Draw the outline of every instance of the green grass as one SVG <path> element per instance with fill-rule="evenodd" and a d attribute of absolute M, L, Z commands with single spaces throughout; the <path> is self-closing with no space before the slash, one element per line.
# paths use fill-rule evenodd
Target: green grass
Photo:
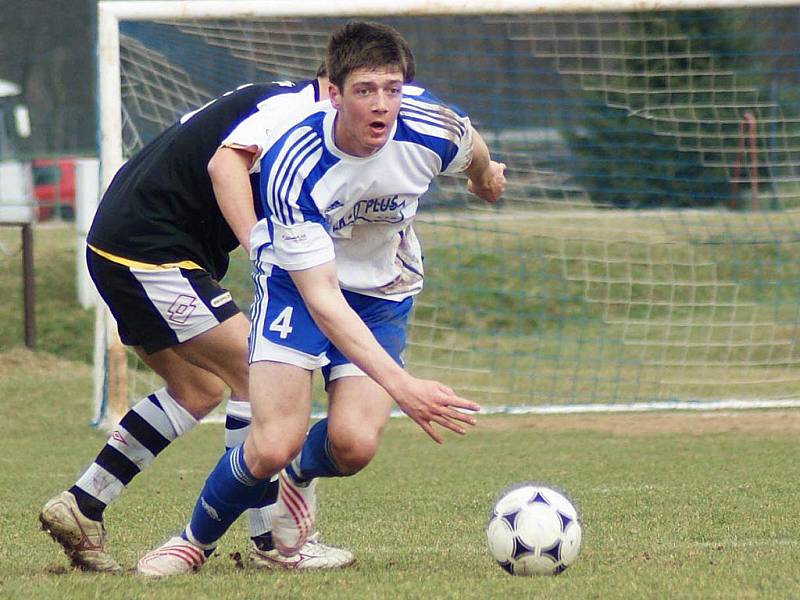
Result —
<path fill-rule="evenodd" d="M 94 311 L 82 309 L 77 302 L 75 266 L 76 250 L 76 235 L 73 225 L 48 224 L 34 227 L 34 259 L 36 348 L 62 357 L 89 363 L 92 357 L 92 333 L 94 325 Z M 20 233 L 18 228 L 0 227 L 0 298 L 0 351 L 9 349 L 24 343 L 24 330 L 22 288 L 22 267 Z"/>
<path fill-rule="evenodd" d="M 488 405 L 640 402 L 680 399 L 783 398 L 800 384 L 797 341 L 800 252 L 796 233 L 800 227 L 795 213 L 585 211 L 574 213 L 521 213 L 513 218 L 481 219 L 481 212 L 456 220 L 446 212 L 418 226 L 426 251 L 426 288 L 416 303 L 409 330 L 407 365 L 419 375 L 443 380 L 465 395 Z M 75 306 L 75 241 L 73 228 L 47 226 L 35 228 L 37 347 L 65 358 L 90 362 L 93 313 Z M 0 349 L 12 348 L 23 341 L 18 230 L 0 229 L 0 285 L 7 301 L 0 305 Z M 252 296 L 248 264 L 241 252 L 236 252 L 225 283 L 246 311 Z M 138 383 L 131 386 L 133 399 L 139 395 Z"/>
<path fill-rule="evenodd" d="M 632 417 L 483 417 L 479 427 L 463 438 L 449 437 L 445 445 L 437 446 L 406 420 L 392 420 L 375 462 L 354 478 L 322 481 L 320 527 L 327 540 L 353 549 L 358 562 L 352 569 L 326 573 L 264 573 L 238 569 L 231 555 L 245 550 L 245 527 L 238 523 L 223 541 L 217 554 L 199 574 L 155 583 L 133 575 L 105 576 L 73 571 L 58 546 L 37 529 L 37 510 L 49 496 L 70 485 L 103 444 L 105 435 L 88 427 L 89 367 L 43 354 L 17 350 L 0 355 L 0 419 L 5 423 L 0 441 L 0 537 L 0 598 L 72 598 L 479 598 L 789 598 L 798 590 L 797 564 L 800 559 L 800 500 L 795 490 L 800 467 L 793 459 L 800 422 L 798 414 L 742 413 L 735 415 L 656 415 Z M 546 481 L 566 489 L 578 505 L 585 530 L 583 549 L 577 563 L 558 578 L 511 578 L 492 562 L 485 550 L 482 527 L 494 495 L 509 483 L 523 480 Z M 217 458 L 222 436 L 221 425 L 201 425 L 168 449 L 106 512 L 112 551 L 129 568 L 139 555 L 178 530 L 187 518 L 204 476 Z"/>
<path fill-rule="evenodd" d="M 588 211 L 572 213 L 523 211 L 511 216 L 501 211 L 495 220 L 480 212 L 459 214 L 435 213 L 417 227 L 426 249 L 428 279 L 416 309 L 410 335 L 409 364 L 419 372 L 440 378 L 487 403 L 513 404 L 660 401 L 674 399 L 764 398 L 783 397 L 800 382 L 797 360 L 796 326 L 800 256 L 795 213 L 731 213 L 724 211 Z"/>
<path fill-rule="evenodd" d="M 72 571 L 59 547 L 38 530 L 37 511 L 48 497 L 70 485 L 103 445 L 106 436 L 90 426 L 92 313 L 75 306 L 73 232 L 67 228 L 36 228 L 38 348 L 35 353 L 23 350 L 17 231 L 0 228 L 0 241 L 11 256 L 1 255 L 0 398 L 0 598 L 232 598 L 603 598 L 791 598 L 800 584 L 796 566 L 800 557 L 800 502 L 796 490 L 800 467 L 795 459 L 800 418 L 797 412 L 579 417 L 482 417 L 478 428 L 462 439 L 450 436 L 444 446 L 436 446 L 406 420 L 392 420 L 375 462 L 356 478 L 322 481 L 320 527 L 326 539 L 354 550 L 358 562 L 352 569 L 326 573 L 263 573 L 239 569 L 231 555 L 246 549 L 245 527 L 237 523 L 201 574 L 165 581 L 144 581 L 131 573 L 116 577 Z M 585 530 L 583 551 L 576 565 L 557 578 L 514 579 L 499 569 L 486 554 L 482 528 L 495 493 L 520 479 L 547 482 L 569 491 L 579 508 Z M 112 552 L 129 568 L 138 556 L 181 528 L 207 472 L 216 461 L 222 442 L 221 425 L 202 425 L 169 448 L 106 512 Z M 487 336 L 471 336 L 458 356 L 473 365 L 500 369 L 502 384 L 538 393 L 547 386 L 564 391 L 563 398 L 638 393 L 618 364 L 612 343 L 589 357 L 557 326 L 552 341 L 532 335 L 516 337 L 513 346 Z M 503 370 L 514 364 L 514 349 L 561 363 L 560 370 Z M 668 371 L 639 369 L 639 386 L 652 385 L 654 394 Z M 587 318 L 579 322 L 584 339 L 600 338 L 607 331 Z M 708 386 L 724 386 L 729 370 L 705 370 Z M 248 294 L 245 275 L 237 274 L 235 293 L 241 302 Z M 486 387 L 492 380 L 484 372 L 459 376 Z M 578 378 L 576 360 L 594 371 Z M 474 266 L 489 269 L 496 265 L 482 257 Z"/>

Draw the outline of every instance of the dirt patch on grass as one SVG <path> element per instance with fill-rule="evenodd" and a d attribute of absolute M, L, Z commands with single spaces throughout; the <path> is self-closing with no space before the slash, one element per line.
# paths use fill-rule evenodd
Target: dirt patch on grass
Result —
<path fill-rule="evenodd" d="M 0 352 L 0 378 L 48 376 L 55 374 L 69 374 L 74 377 L 87 375 L 91 373 L 91 366 L 81 363 L 65 360 L 51 354 L 36 352 L 20 347 L 12 349 L 6 352 Z"/>
<path fill-rule="evenodd" d="M 702 435 L 706 434 L 738 432 L 749 433 L 800 433 L 800 410 L 770 410 L 758 411 L 744 410 L 735 412 L 688 412 L 616 414 L 610 415 L 539 415 L 517 416 L 487 416 L 479 419 L 478 428 L 488 430 L 530 429 L 543 430 L 586 430 L 625 436 L 648 436 L 673 433 Z"/>

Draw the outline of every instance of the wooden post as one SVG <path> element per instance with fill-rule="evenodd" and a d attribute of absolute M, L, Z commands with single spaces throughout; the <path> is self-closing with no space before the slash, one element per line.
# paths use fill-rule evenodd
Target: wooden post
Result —
<path fill-rule="evenodd" d="M 106 428 L 111 429 L 115 426 L 128 410 L 127 385 L 127 355 L 125 347 L 120 340 L 113 318 L 109 317 L 107 355 L 107 401 Z"/>
<path fill-rule="evenodd" d="M 23 285 L 24 325 L 25 345 L 30 349 L 34 349 L 36 344 L 35 319 L 35 297 L 34 274 L 33 241 L 32 228 L 30 223 L 24 223 L 21 231 L 22 243 Z"/>

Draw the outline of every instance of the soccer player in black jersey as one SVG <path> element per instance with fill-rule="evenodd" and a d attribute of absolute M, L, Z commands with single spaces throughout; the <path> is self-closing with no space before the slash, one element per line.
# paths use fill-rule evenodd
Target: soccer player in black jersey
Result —
<path fill-rule="evenodd" d="M 163 449 L 221 403 L 226 387 L 232 392 L 226 410 L 225 444 L 234 447 L 245 439 L 249 426 L 247 338 L 250 324 L 220 283 L 227 270 L 230 252 L 240 245 L 249 251 L 249 232 L 256 221 L 252 187 L 259 175 L 249 173 L 259 163 L 260 141 L 278 115 L 294 106 L 308 105 L 328 96 L 322 67 L 316 80 L 295 84 L 248 84 L 228 93 L 187 115 L 156 137 L 118 171 L 101 201 L 88 236 L 87 261 L 92 279 L 116 320 L 122 343 L 132 347 L 145 363 L 165 380 L 165 386 L 139 401 L 123 417 L 91 465 L 72 487 L 49 500 L 39 515 L 43 528 L 63 546 L 73 565 L 89 571 L 121 571 L 121 567 L 106 550 L 103 511 Z M 249 510 L 252 543 L 247 556 L 255 566 L 271 568 L 328 568 L 348 565 L 354 560 L 351 552 L 322 544 L 315 537 L 293 557 L 282 557 L 272 546 L 270 511 L 278 490 L 277 480 L 262 500 L 262 507 Z M 253 138 L 253 144 L 230 144 L 225 141 L 236 130 L 238 140 Z"/>

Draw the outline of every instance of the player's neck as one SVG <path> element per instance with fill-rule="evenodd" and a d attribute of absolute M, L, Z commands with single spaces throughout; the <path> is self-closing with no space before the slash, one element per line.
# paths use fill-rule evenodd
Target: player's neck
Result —
<path fill-rule="evenodd" d="M 357 135 L 353 134 L 351 130 L 344 124 L 340 114 L 338 111 L 335 116 L 333 125 L 331 129 L 333 145 L 341 152 L 349 156 L 356 158 L 367 158 L 374 155 L 382 149 L 385 144 L 378 146 L 367 145 L 360 142 Z"/>
<path fill-rule="evenodd" d="M 325 77 L 317 77 L 318 95 L 319 101 L 326 100 L 330 98 L 328 90 L 329 88 L 329 80 Z"/>

